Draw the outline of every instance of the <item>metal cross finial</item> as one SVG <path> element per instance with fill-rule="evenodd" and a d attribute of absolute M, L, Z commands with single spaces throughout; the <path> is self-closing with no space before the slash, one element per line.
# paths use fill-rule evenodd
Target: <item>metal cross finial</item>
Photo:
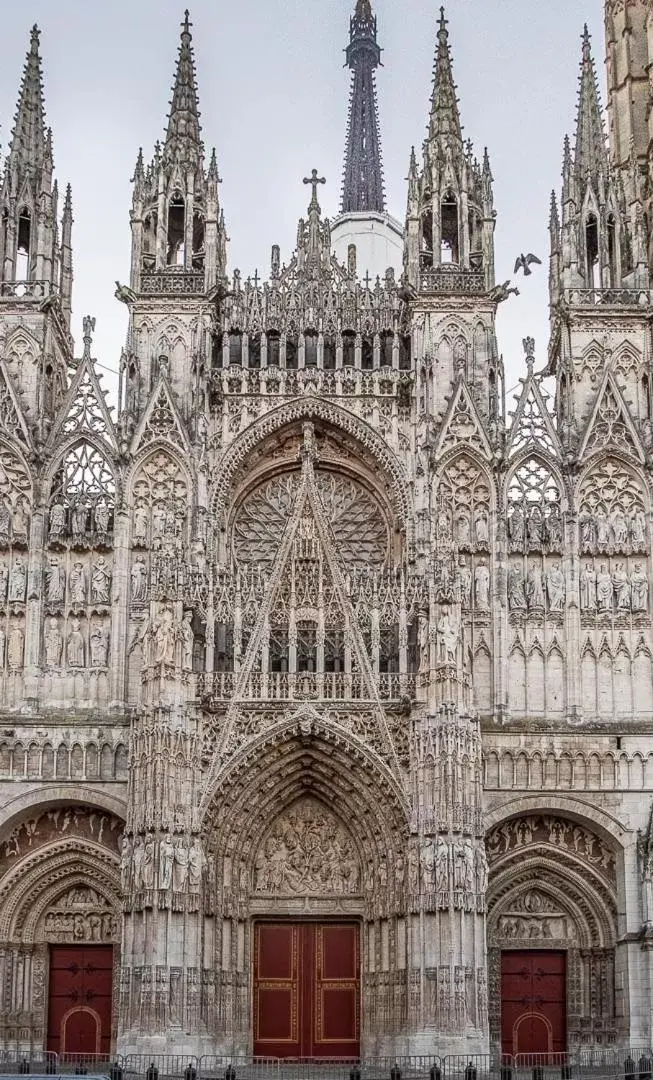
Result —
<path fill-rule="evenodd" d="M 326 184 L 326 178 L 322 177 L 323 178 L 318 177 L 318 171 L 314 167 L 310 178 L 304 178 L 303 183 L 312 185 L 312 196 L 311 205 L 317 204 L 317 186 L 320 184 Z"/>

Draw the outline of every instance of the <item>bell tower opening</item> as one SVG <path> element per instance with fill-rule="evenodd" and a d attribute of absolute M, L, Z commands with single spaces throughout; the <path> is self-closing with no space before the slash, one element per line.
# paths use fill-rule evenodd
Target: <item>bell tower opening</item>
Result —
<path fill-rule="evenodd" d="M 172 196 L 169 202 L 168 209 L 167 261 L 167 266 L 184 266 L 185 262 L 185 202 L 183 196 L 177 191 Z"/>
<path fill-rule="evenodd" d="M 593 289 L 600 287 L 599 272 L 599 245 L 598 222 L 595 214 L 589 214 L 586 220 L 585 231 L 586 280 L 587 289 Z"/>
<path fill-rule="evenodd" d="M 15 279 L 18 281 L 25 281 L 30 279 L 30 263 L 31 241 L 32 221 L 31 214 L 28 208 L 24 207 L 19 214 L 18 223 L 17 248 L 16 255 L 16 268 Z"/>
<path fill-rule="evenodd" d="M 441 200 L 441 264 L 458 264 L 460 260 L 458 202 L 453 192 L 448 191 Z"/>

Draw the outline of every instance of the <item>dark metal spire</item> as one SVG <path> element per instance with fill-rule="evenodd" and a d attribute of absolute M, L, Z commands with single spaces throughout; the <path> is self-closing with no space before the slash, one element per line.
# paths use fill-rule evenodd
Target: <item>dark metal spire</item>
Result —
<path fill-rule="evenodd" d="M 381 52 L 376 39 L 377 21 L 373 15 L 370 0 L 357 0 L 355 12 L 350 21 L 350 43 L 346 51 L 347 65 L 353 70 L 352 78 L 342 198 L 342 212 L 385 212 L 385 206 L 379 126 L 375 80 L 375 69 L 381 64 Z"/>

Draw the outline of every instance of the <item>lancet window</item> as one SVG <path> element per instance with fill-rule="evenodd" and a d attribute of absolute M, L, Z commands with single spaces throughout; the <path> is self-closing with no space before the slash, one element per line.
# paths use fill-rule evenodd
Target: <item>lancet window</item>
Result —
<path fill-rule="evenodd" d="M 508 498 L 508 530 L 510 551 L 523 553 L 548 551 L 561 552 L 563 540 L 561 502 L 559 487 L 550 469 L 538 458 L 528 458 L 515 472 L 509 485 Z"/>
<path fill-rule="evenodd" d="M 89 442 L 82 441 L 70 448 L 65 455 L 53 480 L 49 514 L 49 545 L 68 544 L 81 547 L 112 545 L 116 488 L 113 470 L 104 455 Z"/>

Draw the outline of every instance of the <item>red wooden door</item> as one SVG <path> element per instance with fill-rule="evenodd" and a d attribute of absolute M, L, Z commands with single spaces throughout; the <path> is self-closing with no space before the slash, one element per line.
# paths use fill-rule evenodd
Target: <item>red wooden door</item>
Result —
<path fill-rule="evenodd" d="M 48 1027 L 47 1049 L 61 1053 L 84 1054 L 110 1054 L 113 954 L 112 946 L 51 946 L 50 953 Z"/>
<path fill-rule="evenodd" d="M 360 1010 L 360 953 L 358 924 L 349 923 L 260 923 L 255 926 L 254 971 L 254 1051 L 257 1056 L 357 1058 L 360 1050 L 359 1014 Z"/>
<path fill-rule="evenodd" d="M 527 1054 L 548 1055 L 565 1053 L 566 1047 L 566 953 L 562 951 L 507 951 L 502 953 L 502 982 L 501 1001 L 502 1051 L 507 1054 Z"/>

